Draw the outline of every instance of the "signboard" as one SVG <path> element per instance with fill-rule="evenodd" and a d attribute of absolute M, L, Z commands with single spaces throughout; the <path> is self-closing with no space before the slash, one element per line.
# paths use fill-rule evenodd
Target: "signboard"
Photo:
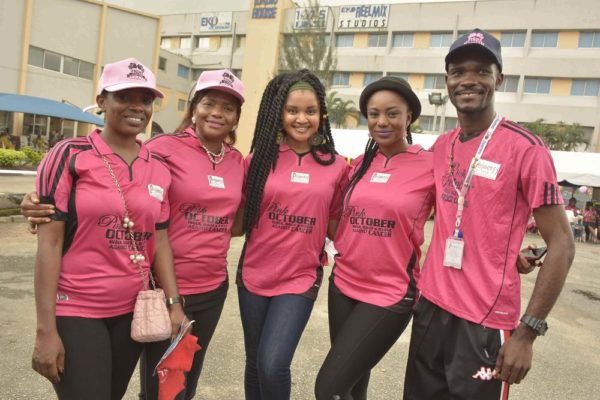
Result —
<path fill-rule="evenodd" d="M 278 0 L 254 0 L 254 6 L 252 10 L 252 19 L 272 19 L 276 18 L 277 10 L 277 6 Z"/>
<path fill-rule="evenodd" d="M 311 29 L 325 29 L 328 15 L 328 8 L 324 7 L 321 7 L 317 10 L 314 6 L 309 8 L 296 8 L 295 11 L 294 30 Z"/>
<path fill-rule="evenodd" d="M 382 4 L 378 5 L 368 5 L 346 6 L 341 6 L 339 16 L 338 29 L 361 29 L 386 28 L 388 24 L 388 19 L 390 7 L 389 4 Z"/>
<path fill-rule="evenodd" d="M 200 32 L 226 32 L 231 31 L 232 25 L 232 12 L 214 12 L 210 13 L 200 13 Z"/>

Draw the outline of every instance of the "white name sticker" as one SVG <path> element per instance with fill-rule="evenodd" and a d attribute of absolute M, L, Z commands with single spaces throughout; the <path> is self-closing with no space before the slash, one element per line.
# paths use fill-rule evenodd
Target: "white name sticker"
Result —
<path fill-rule="evenodd" d="M 387 183 L 391 175 L 391 174 L 384 173 L 380 173 L 374 172 L 376 173 L 373 173 L 370 179 L 370 182 L 373 183 Z"/>
<path fill-rule="evenodd" d="M 462 240 L 451 237 L 446 240 L 446 244 L 445 248 L 443 264 L 444 266 L 458 269 L 462 269 L 462 260 L 464 247 L 464 243 Z"/>
<path fill-rule="evenodd" d="M 493 162 L 481 159 L 477 163 L 474 170 L 474 175 L 482 177 L 487 179 L 496 180 L 501 165 Z"/>
<path fill-rule="evenodd" d="M 208 175 L 208 183 L 210 187 L 218 188 L 221 189 L 225 189 L 224 179 L 223 177 L 215 176 Z"/>
<path fill-rule="evenodd" d="M 306 184 L 309 184 L 310 176 L 310 175 L 306 173 L 296 172 L 292 172 L 291 175 L 291 182 Z"/>
<path fill-rule="evenodd" d="M 153 197 L 162 202 L 164 197 L 164 189 L 161 187 L 157 185 L 153 184 L 149 184 L 148 187 L 148 191 L 150 196 Z"/>

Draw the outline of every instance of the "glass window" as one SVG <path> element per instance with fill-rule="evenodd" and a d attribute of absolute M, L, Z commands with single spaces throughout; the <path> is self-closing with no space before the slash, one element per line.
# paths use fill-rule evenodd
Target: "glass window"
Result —
<path fill-rule="evenodd" d="M 164 48 L 168 49 L 171 48 L 171 39 L 169 38 L 162 38 L 161 41 L 161 47 Z"/>
<path fill-rule="evenodd" d="M 75 76 L 78 76 L 79 72 L 79 60 L 69 57 L 64 56 L 66 57 L 63 57 L 63 73 Z"/>
<path fill-rule="evenodd" d="M 337 35 L 336 36 L 336 47 L 353 47 L 353 43 L 354 35 L 352 34 L 339 34 Z"/>
<path fill-rule="evenodd" d="M 334 86 L 349 86 L 349 73 L 347 72 L 335 72 L 333 73 L 332 84 Z"/>
<path fill-rule="evenodd" d="M 532 47 L 557 47 L 558 36 L 558 32 L 554 31 L 555 32 L 533 32 L 532 37 Z"/>
<path fill-rule="evenodd" d="M 387 45 L 387 34 L 383 33 L 385 34 L 369 34 L 368 37 L 368 47 L 386 47 Z"/>
<path fill-rule="evenodd" d="M 393 36 L 393 47 L 400 47 L 411 48 L 413 47 L 414 37 L 414 33 L 395 33 Z"/>
<path fill-rule="evenodd" d="M 600 89 L 600 80 L 596 79 L 574 79 L 572 82 L 571 91 L 571 95 L 576 96 L 598 96 Z"/>
<path fill-rule="evenodd" d="M 189 74 L 190 70 L 189 67 L 179 64 L 178 65 L 178 70 L 177 75 L 180 77 L 187 79 L 189 79 Z"/>
<path fill-rule="evenodd" d="M 206 49 L 210 48 L 210 38 L 208 37 L 199 37 L 198 39 L 198 43 L 197 48 L 202 49 Z"/>
<path fill-rule="evenodd" d="M 433 116 L 428 116 L 422 115 L 418 118 L 417 122 L 422 130 L 427 131 L 432 131 L 433 129 Z"/>
<path fill-rule="evenodd" d="M 382 77 L 382 73 L 378 72 L 372 73 L 374 72 L 364 73 L 363 87 L 377 80 Z"/>
<path fill-rule="evenodd" d="M 44 68 L 59 72 L 61 71 L 61 56 L 58 54 L 47 51 L 45 51 L 44 62 Z"/>
<path fill-rule="evenodd" d="M 189 37 L 181 37 L 180 42 L 180 48 L 183 49 L 190 49 L 191 47 L 191 38 Z"/>
<path fill-rule="evenodd" d="M 429 74 L 425 76 L 425 89 L 444 89 L 446 88 L 445 79 L 445 75 L 441 74 Z"/>
<path fill-rule="evenodd" d="M 158 68 L 163 71 L 167 71 L 166 70 L 167 59 L 163 57 L 159 57 L 159 63 Z"/>
<path fill-rule="evenodd" d="M 524 47 L 526 33 L 518 31 L 508 31 L 504 32 L 501 32 L 501 36 L 500 41 L 502 47 Z"/>
<path fill-rule="evenodd" d="M 83 61 L 80 61 L 79 70 L 79 77 L 91 80 L 93 77 L 94 64 Z"/>
<path fill-rule="evenodd" d="M 596 31 L 591 31 L 589 32 L 580 32 L 579 39 L 579 48 L 596 48 L 600 47 L 600 32 Z"/>
<path fill-rule="evenodd" d="M 448 32 L 440 32 L 438 33 L 433 33 L 431 34 L 430 43 L 430 47 L 449 47 L 452 43 L 452 33 Z"/>
<path fill-rule="evenodd" d="M 230 36 L 221 36 L 220 39 L 220 48 L 224 48 L 229 49 L 232 47 L 232 37 Z"/>
<path fill-rule="evenodd" d="M 504 79 L 503 83 L 501 85 L 497 90 L 499 92 L 517 92 L 519 77 L 517 76 L 505 76 Z"/>
<path fill-rule="evenodd" d="M 185 99 L 178 99 L 177 107 L 178 111 L 185 111 L 186 109 L 186 103 L 187 103 Z"/>
<path fill-rule="evenodd" d="M 397 73 L 393 72 L 395 73 L 388 73 L 388 76 L 392 76 L 404 79 L 404 80 L 408 81 L 408 78 L 409 74 L 407 73 Z"/>
<path fill-rule="evenodd" d="M 547 78 L 532 78 L 526 77 L 524 84 L 524 92 L 526 93 L 545 94 L 549 94 L 550 91 L 551 79 Z"/>
<path fill-rule="evenodd" d="M 43 49 L 38 48 L 36 47 L 30 46 L 29 49 L 29 62 L 28 60 L 29 65 L 32 65 L 43 68 L 44 53 Z"/>

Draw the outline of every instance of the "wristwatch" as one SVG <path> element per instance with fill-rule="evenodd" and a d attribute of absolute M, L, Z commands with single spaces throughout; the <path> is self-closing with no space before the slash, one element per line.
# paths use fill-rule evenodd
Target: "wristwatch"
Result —
<path fill-rule="evenodd" d="M 170 297 L 166 298 L 166 302 L 167 306 L 170 306 L 176 304 L 182 304 L 183 307 L 185 304 L 185 298 L 181 296 L 176 296 L 174 297 Z"/>
<path fill-rule="evenodd" d="M 548 329 L 548 325 L 546 321 L 541 319 L 537 319 L 529 315 L 524 314 L 520 320 L 524 324 L 536 333 L 537 336 L 542 336 L 546 333 Z"/>

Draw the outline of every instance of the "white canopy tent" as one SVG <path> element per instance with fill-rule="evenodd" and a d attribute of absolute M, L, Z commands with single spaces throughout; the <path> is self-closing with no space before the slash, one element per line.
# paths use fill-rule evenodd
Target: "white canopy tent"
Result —
<path fill-rule="evenodd" d="M 557 172 L 558 180 L 561 185 L 579 186 L 600 187 L 600 153 L 577 152 L 551 151 Z M 332 132 L 336 146 L 336 148 L 341 155 L 354 158 L 363 153 L 368 139 L 368 132 L 364 130 L 332 129 Z M 412 133 L 413 143 L 418 144 L 427 149 L 435 142 L 438 136 L 433 134 Z"/>

